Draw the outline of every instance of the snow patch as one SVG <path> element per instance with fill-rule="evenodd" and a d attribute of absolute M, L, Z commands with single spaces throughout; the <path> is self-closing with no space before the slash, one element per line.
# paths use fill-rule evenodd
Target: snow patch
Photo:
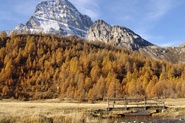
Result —
<path fill-rule="evenodd" d="M 81 37 L 85 37 L 87 29 L 93 24 L 92 20 L 86 15 L 82 15 L 69 1 L 65 0 L 56 0 L 54 1 L 44 1 L 37 5 L 36 8 L 35 12 L 34 14 L 26 24 L 27 25 L 19 25 L 13 30 L 22 31 L 28 30 L 33 31 L 41 31 L 47 33 L 53 33 L 65 35 L 75 35 Z"/>

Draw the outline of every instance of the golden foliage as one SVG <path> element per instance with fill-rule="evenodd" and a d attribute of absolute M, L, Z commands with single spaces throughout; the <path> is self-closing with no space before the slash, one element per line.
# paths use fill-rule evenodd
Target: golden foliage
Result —
<path fill-rule="evenodd" d="M 88 42 L 76 37 L 71 36 L 69 37 L 58 37 L 55 35 L 35 35 L 31 34 L 23 35 L 12 34 L 9 38 L 5 33 L 0 34 L 1 39 L 0 52 L 0 95 L 5 98 L 10 98 L 12 97 L 20 99 L 37 99 L 54 98 L 58 97 L 78 99 L 82 101 L 87 99 L 96 100 L 101 100 L 107 97 L 145 96 L 152 97 L 164 95 L 168 97 L 185 97 L 184 89 L 185 77 L 185 65 L 180 63 L 178 64 L 173 64 L 166 62 L 154 60 L 146 57 L 136 52 L 129 52 L 123 49 L 118 49 L 100 42 Z"/>

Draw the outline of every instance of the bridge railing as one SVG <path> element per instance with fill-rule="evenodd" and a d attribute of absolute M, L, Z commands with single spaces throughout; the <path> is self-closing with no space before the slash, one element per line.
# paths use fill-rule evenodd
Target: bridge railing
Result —
<path fill-rule="evenodd" d="M 110 109 L 119 108 L 117 109 L 121 108 L 119 109 L 124 108 L 126 111 L 129 108 L 144 108 L 146 110 L 148 108 L 165 108 L 165 103 L 163 99 L 153 98 L 107 98 L 107 102 L 108 106 L 107 108 L 108 110 Z"/>

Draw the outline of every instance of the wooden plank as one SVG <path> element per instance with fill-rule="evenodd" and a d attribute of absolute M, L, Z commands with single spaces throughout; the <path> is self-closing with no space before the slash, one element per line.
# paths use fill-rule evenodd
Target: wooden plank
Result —
<path fill-rule="evenodd" d="M 111 108 L 111 109 L 118 108 L 125 108 L 126 111 L 129 108 L 144 108 L 146 110 L 148 108 L 156 108 L 154 107 L 158 108 L 155 106 L 161 107 L 159 108 L 165 107 L 165 103 L 162 101 L 158 99 L 148 98 L 107 98 L 108 108 L 108 109 Z M 120 103 L 117 102 L 124 102 L 120 104 Z"/>
<path fill-rule="evenodd" d="M 139 100 L 143 101 L 145 99 L 143 98 L 109 98 L 110 101 L 121 101 L 126 99 L 127 100 L 133 100 L 134 101 Z"/>
<path fill-rule="evenodd" d="M 131 113 L 123 114 L 126 116 L 151 116 L 151 113 L 149 113 L 145 111 L 139 111 L 135 113 Z"/>

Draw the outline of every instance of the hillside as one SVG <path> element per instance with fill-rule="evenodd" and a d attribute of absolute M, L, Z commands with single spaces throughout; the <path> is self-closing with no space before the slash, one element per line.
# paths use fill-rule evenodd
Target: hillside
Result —
<path fill-rule="evenodd" d="M 183 47 L 166 47 L 152 46 L 148 46 L 150 47 L 140 48 L 139 51 L 140 53 L 146 56 L 150 57 L 154 59 L 157 59 L 173 63 L 185 63 L 185 48 Z"/>
<path fill-rule="evenodd" d="M 0 95 L 4 98 L 14 98 L 24 100 L 28 100 L 52 98 L 68 98 L 82 100 L 101 100 L 107 97 L 119 97 L 136 96 L 159 97 L 165 94 L 166 97 L 185 97 L 185 65 L 180 63 L 174 64 L 152 59 L 142 55 L 135 51 L 131 52 L 111 46 L 101 42 L 88 42 L 74 36 L 66 37 L 51 35 L 37 35 L 33 34 L 19 35 L 12 34 L 10 37 L 6 37 L 6 34 L 2 32 L 0 35 Z"/>
<path fill-rule="evenodd" d="M 178 63 L 180 62 L 185 63 L 185 49 L 184 44 L 180 45 L 180 47 L 161 47 L 153 44 L 147 41 L 133 31 L 123 26 L 112 26 L 106 23 L 106 22 L 102 20 L 98 20 L 88 29 L 87 34 L 87 39 L 91 41 L 101 41 L 112 45 L 116 47 L 123 47 L 131 51 L 137 51 L 146 56 L 151 58 L 165 61 L 174 63 Z"/>

